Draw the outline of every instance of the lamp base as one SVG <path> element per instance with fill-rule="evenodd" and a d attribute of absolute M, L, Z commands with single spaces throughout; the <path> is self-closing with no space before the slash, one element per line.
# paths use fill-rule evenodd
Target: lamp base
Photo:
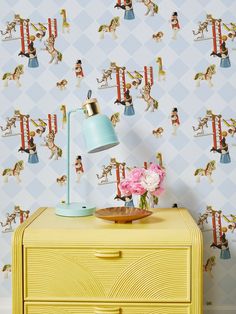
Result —
<path fill-rule="evenodd" d="M 77 217 L 88 216 L 93 215 L 94 212 L 96 208 L 97 207 L 92 204 L 84 203 L 74 203 L 76 202 L 68 204 L 64 203 L 57 204 L 55 211 L 56 215 L 70 217 Z"/>

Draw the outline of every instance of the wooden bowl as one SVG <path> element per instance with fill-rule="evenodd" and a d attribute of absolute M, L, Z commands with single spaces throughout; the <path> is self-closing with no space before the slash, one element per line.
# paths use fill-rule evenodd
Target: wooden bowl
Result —
<path fill-rule="evenodd" d="M 136 220 L 144 218 L 151 215 L 152 213 L 151 211 L 145 210 L 139 208 L 123 207 L 109 207 L 111 208 L 106 208 L 97 210 L 94 214 L 97 217 L 106 220 L 113 221 L 116 223 L 132 223 L 133 220 Z"/>

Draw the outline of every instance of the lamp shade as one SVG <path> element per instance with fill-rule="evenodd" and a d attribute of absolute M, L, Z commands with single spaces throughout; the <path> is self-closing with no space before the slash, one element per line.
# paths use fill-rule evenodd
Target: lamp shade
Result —
<path fill-rule="evenodd" d="M 107 116 L 103 114 L 98 113 L 89 117 L 83 121 L 82 131 L 88 153 L 94 153 L 102 151 L 110 148 L 115 146 L 119 144 L 119 141 L 116 134 L 113 126 L 111 122 Z"/>

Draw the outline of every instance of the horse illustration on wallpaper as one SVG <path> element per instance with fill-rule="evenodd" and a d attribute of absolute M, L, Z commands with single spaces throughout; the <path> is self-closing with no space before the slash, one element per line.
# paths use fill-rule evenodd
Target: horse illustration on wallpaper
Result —
<path fill-rule="evenodd" d="M 21 86 L 20 79 L 21 77 L 24 73 L 24 65 L 20 64 L 15 68 L 13 73 L 9 72 L 7 72 L 3 75 L 2 79 L 4 82 L 4 87 L 8 87 L 8 82 L 11 81 L 11 80 L 16 82 L 17 87 L 19 87 Z"/>
<path fill-rule="evenodd" d="M 20 175 L 21 173 L 24 169 L 24 162 L 25 161 L 21 160 L 17 162 L 16 162 L 13 168 L 7 168 L 3 170 L 2 175 L 4 178 L 4 182 L 7 183 L 8 183 L 8 178 L 12 176 L 15 177 L 17 182 L 19 183 L 21 182 Z"/>
<path fill-rule="evenodd" d="M 199 87 L 200 85 L 200 81 L 204 81 L 204 80 L 208 82 L 209 87 L 211 87 L 213 86 L 212 79 L 213 77 L 216 73 L 216 65 L 213 64 L 208 67 L 207 68 L 205 73 L 201 72 L 199 72 L 195 75 L 194 79 L 196 82 L 196 86 Z"/>
<path fill-rule="evenodd" d="M 53 60 L 55 64 L 57 64 L 62 61 L 62 53 L 57 50 L 54 46 L 55 46 L 55 36 L 53 33 L 44 43 L 45 48 L 42 48 L 42 50 L 44 50 L 48 52 L 50 54 L 51 58 L 49 62 L 49 63 L 53 63 Z"/>
<path fill-rule="evenodd" d="M 105 24 L 103 24 L 99 27 L 98 31 L 100 34 L 100 38 L 103 39 L 104 39 L 104 34 L 106 33 L 110 33 L 113 39 L 117 39 L 118 38 L 116 34 L 117 27 L 121 26 L 120 25 L 120 18 L 116 16 L 111 20 L 109 25 Z"/>
<path fill-rule="evenodd" d="M 145 15 L 149 15 L 149 13 L 152 17 L 153 16 L 158 13 L 159 9 L 157 4 L 151 0 L 137 0 L 137 2 L 144 4 L 146 6 L 147 10 L 145 14 Z"/>
<path fill-rule="evenodd" d="M 44 137 L 44 143 L 41 144 L 41 146 L 43 146 L 48 147 L 48 148 L 51 152 L 49 159 L 52 159 L 54 157 L 55 160 L 58 160 L 60 156 L 61 158 L 62 156 L 62 149 L 59 147 L 54 143 L 55 139 L 55 134 L 54 130 L 51 130 L 46 137 L 45 139 Z"/>
<path fill-rule="evenodd" d="M 196 181 L 199 182 L 200 182 L 200 178 L 204 176 L 208 178 L 208 179 L 211 184 L 213 182 L 212 175 L 213 173 L 216 169 L 216 162 L 217 161 L 213 160 L 209 162 L 208 162 L 205 168 L 198 168 L 194 173 L 195 178 L 196 176 Z"/>
<path fill-rule="evenodd" d="M 159 105 L 158 101 L 151 96 L 151 85 L 152 84 L 148 83 L 147 84 L 143 86 L 142 90 L 139 92 L 141 92 L 141 96 L 138 97 L 141 98 L 146 102 L 147 106 L 145 110 L 146 111 L 150 110 L 151 111 L 153 112 L 158 109 L 158 105 Z"/>

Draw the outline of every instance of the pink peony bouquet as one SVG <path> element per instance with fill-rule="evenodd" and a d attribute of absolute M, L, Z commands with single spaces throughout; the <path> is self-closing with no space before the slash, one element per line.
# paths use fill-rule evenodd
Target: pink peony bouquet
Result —
<path fill-rule="evenodd" d="M 148 169 L 140 168 L 135 168 L 131 170 L 126 178 L 122 180 L 119 186 L 120 191 L 124 195 L 132 195 L 130 194 L 140 195 L 140 202 L 139 206 L 142 208 L 148 208 L 147 197 L 152 198 L 158 200 L 158 196 L 164 191 L 163 183 L 165 176 L 165 170 L 157 164 L 152 163 Z"/>

